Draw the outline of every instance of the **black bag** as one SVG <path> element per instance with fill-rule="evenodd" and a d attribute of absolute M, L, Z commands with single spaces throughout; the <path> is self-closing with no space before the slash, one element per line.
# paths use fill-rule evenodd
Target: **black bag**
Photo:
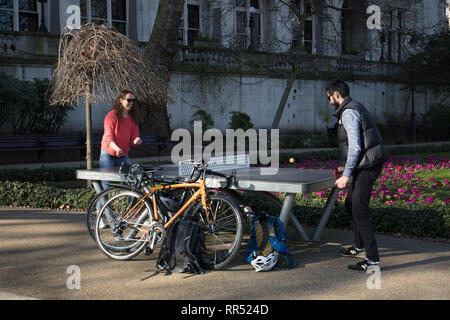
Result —
<path fill-rule="evenodd" d="M 204 246 L 205 236 L 205 230 L 201 228 L 198 224 L 193 221 L 185 219 L 178 219 L 170 226 L 166 233 L 156 264 L 157 269 L 160 271 L 166 270 L 170 274 L 171 272 L 182 273 L 198 273 L 203 274 L 205 270 L 213 270 L 213 263 L 202 257 L 202 249 Z"/>

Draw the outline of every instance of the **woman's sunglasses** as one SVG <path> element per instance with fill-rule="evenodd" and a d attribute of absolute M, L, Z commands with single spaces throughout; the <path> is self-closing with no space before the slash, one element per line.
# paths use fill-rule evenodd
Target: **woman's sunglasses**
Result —
<path fill-rule="evenodd" d="M 136 101 L 136 99 L 124 99 L 127 100 L 128 103 L 135 103 Z"/>

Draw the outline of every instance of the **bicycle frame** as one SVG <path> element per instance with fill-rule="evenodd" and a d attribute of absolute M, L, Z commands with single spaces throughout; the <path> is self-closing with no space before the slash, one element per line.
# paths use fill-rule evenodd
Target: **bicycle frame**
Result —
<path fill-rule="evenodd" d="M 215 218 L 213 212 L 209 206 L 206 201 L 207 192 L 206 191 L 206 182 L 203 178 L 199 183 L 182 183 L 166 186 L 152 187 L 151 190 L 144 195 L 121 219 L 124 220 L 131 215 L 134 210 L 140 205 L 140 206 L 131 218 L 132 221 L 136 216 L 145 206 L 143 202 L 147 199 L 150 199 L 152 202 L 154 214 L 154 219 L 157 220 L 160 218 L 158 213 L 156 200 L 156 196 L 153 196 L 159 191 L 171 189 L 190 188 L 199 188 L 182 206 L 172 218 L 163 225 L 164 229 L 166 229 L 177 219 L 182 215 L 189 206 L 200 198 L 202 206 L 205 211 L 208 224 L 210 223 L 210 215 L 208 211 L 210 211 L 212 216 L 212 222 L 215 222 Z"/>

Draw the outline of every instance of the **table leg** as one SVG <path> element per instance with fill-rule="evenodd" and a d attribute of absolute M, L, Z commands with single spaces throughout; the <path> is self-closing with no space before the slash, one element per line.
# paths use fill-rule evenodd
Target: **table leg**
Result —
<path fill-rule="evenodd" d="M 283 205 L 280 215 L 280 219 L 282 222 L 285 229 L 286 229 L 290 218 L 291 222 L 292 221 L 300 234 L 301 238 L 305 241 L 310 241 L 310 239 L 308 235 L 298 220 L 292 213 L 292 209 L 294 205 L 295 201 L 295 198 L 296 194 L 294 193 L 287 193 Z"/>
<path fill-rule="evenodd" d="M 110 208 L 106 208 L 106 220 L 113 229 L 114 225 L 115 227 L 114 216 L 111 211 Z M 92 185 L 97 194 L 101 193 L 104 190 L 102 186 L 101 181 L 98 181 L 94 180 L 93 182 L 92 180 Z M 103 197 L 102 199 L 99 200 L 100 206 L 101 207 L 103 207 L 106 201 Z"/>
<path fill-rule="evenodd" d="M 331 191 L 328 197 L 322 214 L 321 219 L 317 227 L 313 237 L 313 241 L 319 241 L 320 239 L 321 234 L 328 220 L 334 206 L 336 202 L 338 194 L 340 189 L 338 187 L 334 186 Z"/>
<path fill-rule="evenodd" d="M 102 184 L 101 186 L 101 181 L 92 181 L 92 186 L 93 184 L 94 189 L 96 192 L 98 194 L 103 191 Z"/>

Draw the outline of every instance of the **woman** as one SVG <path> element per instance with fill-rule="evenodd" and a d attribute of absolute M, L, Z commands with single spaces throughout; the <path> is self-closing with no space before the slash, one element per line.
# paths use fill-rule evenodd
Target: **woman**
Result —
<path fill-rule="evenodd" d="M 128 153 L 132 147 L 136 147 L 142 144 L 137 123 L 135 103 L 136 102 L 134 94 L 128 90 L 122 90 L 115 102 L 111 110 L 106 116 L 104 120 L 104 132 L 101 143 L 100 164 L 100 168 L 105 168 L 120 167 L 124 162 L 131 164 Z M 104 188 L 106 184 L 102 184 Z"/>
<path fill-rule="evenodd" d="M 126 90 L 122 90 L 115 102 L 110 112 L 105 116 L 104 123 L 104 133 L 102 137 L 100 159 L 100 168 L 107 168 L 120 167 L 124 162 L 131 164 L 128 153 L 132 147 L 136 147 L 142 144 L 137 123 L 137 117 L 135 104 L 136 100 L 133 92 Z M 104 228 L 108 227 L 107 221 L 102 221 L 99 228 Z M 102 185 L 103 189 L 108 188 L 109 181 L 102 181 Z M 97 204 L 97 210 L 100 210 L 104 202 L 100 200 Z"/>

